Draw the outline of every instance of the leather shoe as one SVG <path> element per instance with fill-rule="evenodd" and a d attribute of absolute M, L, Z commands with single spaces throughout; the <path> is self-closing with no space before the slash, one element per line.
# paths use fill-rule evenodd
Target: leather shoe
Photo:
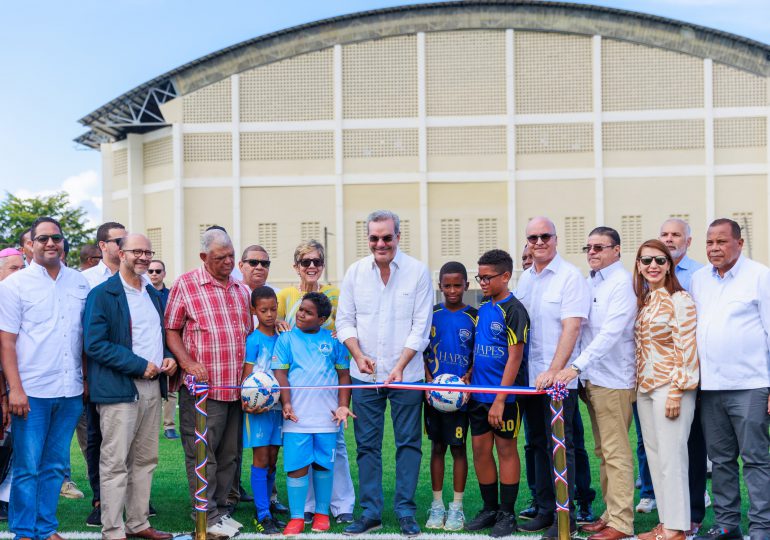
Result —
<path fill-rule="evenodd" d="M 633 536 L 620 531 L 610 526 L 606 526 L 604 529 L 599 532 L 588 537 L 589 540 L 619 540 L 625 538 L 629 538 Z"/>
<path fill-rule="evenodd" d="M 663 525 L 659 523 L 654 528 L 647 532 L 637 535 L 637 540 L 655 540 L 658 535 L 663 533 Z"/>
<path fill-rule="evenodd" d="M 409 537 L 417 536 L 421 533 L 420 528 L 413 516 L 406 516 L 399 519 L 400 530 L 402 535 Z"/>
<path fill-rule="evenodd" d="M 174 536 L 166 532 L 159 531 L 151 527 L 144 530 L 132 533 L 127 533 L 127 538 L 142 538 L 148 540 L 169 540 Z"/>
<path fill-rule="evenodd" d="M 608 526 L 607 522 L 600 518 L 592 523 L 581 526 L 580 529 L 581 532 L 592 533 L 597 533 L 603 530 Z"/>
<path fill-rule="evenodd" d="M 375 520 L 362 516 L 349 525 L 343 530 L 343 535 L 352 536 L 381 529 L 382 528 L 382 524 L 381 520 Z"/>

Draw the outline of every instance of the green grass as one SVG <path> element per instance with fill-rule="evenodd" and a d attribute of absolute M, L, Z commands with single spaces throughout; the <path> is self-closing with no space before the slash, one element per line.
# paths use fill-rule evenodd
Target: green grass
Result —
<path fill-rule="evenodd" d="M 191 509 L 185 475 L 183 452 L 179 440 L 167 440 L 160 434 L 159 464 L 154 476 L 152 502 L 158 512 L 158 516 L 151 519 L 153 527 L 163 530 L 179 532 L 192 530 L 193 526 L 190 516 Z M 90 511 L 90 489 L 88 485 L 83 458 L 75 440 L 72 442 L 72 477 L 86 495 L 86 499 L 76 500 L 60 499 L 58 514 L 61 531 L 82 531 L 99 532 L 99 529 L 85 527 L 85 520 Z M 395 451 L 392 441 L 392 429 L 388 418 L 386 426 L 386 441 L 390 441 L 383 450 L 383 472 L 385 497 L 384 532 L 398 532 L 397 521 L 392 511 L 392 498 L 395 474 Z M 432 497 L 429 468 L 430 442 L 424 437 L 422 466 L 416 497 L 418 510 L 417 521 L 423 526 Z M 581 404 L 586 436 L 586 445 L 591 461 L 593 486 L 598 493 L 593 509 L 596 516 L 600 516 L 604 508 L 599 487 L 598 461 L 593 454 L 593 439 L 588 416 L 585 407 Z M 481 505 L 475 473 L 471 462 L 465 498 L 465 513 L 469 519 L 480 509 Z M 246 525 L 244 532 L 255 532 L 251 520 L 253 513 L 253 503 L 241 503 L 233 517 Z M 637 532 L 647 531 L 657 524 L 657 512 L 648 515 L 636 514 L 635 527 Z M 355 459 L 355 444 L 351 425 L 346 434 L 354 484 L 357 488 L 358 472 Z M 447 469 L 444 485 L 445 501 L 451 500 L 451 458 L 447 452 Z M 517 505 L 517 512 L 526 507 L 530 495 L 523 480 Z M 286 502 L 284 477 L 281 473 L 283 464 L 279 461 L 278 487 L 282 501 Z M 243 486 L 250 491 L 248 467 L 244 465 Z M 743 515 L 747 512 L 748 498 L 742 481 Z M 713 513 L 711 507 L 706 512 L 705 527 L 713 523 Z M 244 464 L 250 464 L 252 454 L 247 449 L 244 454 Z M 523 435 L 519 441 L 519 450 L 523 467 Z M 633 449 L 637 441 L 633 426 L 630 435 Z M 330 532 L 341 532 L 342 526 L 334 525 Z M 748 521 L 744 516 L 743 531 L 747 531 Z M 7 530 L 5 523 L 0 530 Z M 470 457 L 470 442 L 467 449 Z"/>

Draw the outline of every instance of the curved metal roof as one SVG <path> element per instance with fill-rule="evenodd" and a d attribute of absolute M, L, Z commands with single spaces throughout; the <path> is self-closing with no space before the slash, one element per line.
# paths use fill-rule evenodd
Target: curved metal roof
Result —
<path fill-rule="evenodd" d="M 183 65 L 138 86 L 78 120 L 91 129 L 76 139 L 78 143 L 97 148 L 100 143 L 121 140 L 129 133 L 142 133 L 166 125 L 158 106 L 178 96 L 182 96 L 235 74 L 283 59 L 337 45 L 419 32 L 471 29 L 498 29 L 535 30 L 602 36 L 671 50 L 713 60 L 762 76 L 770 76 L 770 45 L 732 34 L 662 17 L 618 9 L 581 4 L 527 0 L 464 0 L 404 6 L 355 13 L 322 20 L 263 35 L 220 50 Z"/>

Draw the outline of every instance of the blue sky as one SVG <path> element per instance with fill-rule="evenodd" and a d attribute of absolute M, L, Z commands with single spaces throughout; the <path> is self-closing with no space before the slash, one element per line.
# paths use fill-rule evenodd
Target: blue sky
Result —
<path fill-rule="evenodd" d="M 79 147 L 71 140 L 85 130 L 76 120 L 132 88 L 164 72 L 216 50 L 265 33 L 324 18 L 365 10 L 420 2 L 405 0 L 240 0 L 80 0 L 73 2 L 30 0 L 11 0 L 0 3 L 0 64 L 3 74 L 0 97 L 3 107 L 0 136 L 0 200 L 6 191 L 26 197 L 66 189 L 74 202 L 85 206 L 92 220 L 99 221 L 101 204 L 100 163 L 98 152 Z M 669 17 L 741 35 L 770 44 L 770 0 L 598 0 L 573 2 L 615 7 Z"/>

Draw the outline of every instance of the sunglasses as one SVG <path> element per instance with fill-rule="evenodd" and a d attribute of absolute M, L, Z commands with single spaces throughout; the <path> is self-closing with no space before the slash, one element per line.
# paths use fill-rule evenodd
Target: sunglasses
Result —
<path fill-rule="evenodd" d="M 613 244 L 609 245 L 593 244 L 586 244 L 582 249 L 582 253 L 588 253 L 592 251 L 599 253 L 606 249 L 610 249 L 616 246 Z"/>
<path fill-rule="evenodd" d="M 478 275 L 475 276 L 475 280 L 480 284 L 489 284 L 490 281 L 496 277 L 503 275 L 503 273 L 498 273 L 500 274 L 482 276 Z"/>
<path fill-rule="evenodd" d="M 649 266 L 653 261 L 659 266 L 665 265 L 668 261 L 667 257 L 663 256 L 639 256 L 638 260 L 641 264 L 645 266 Z"/>
<path fill-rule="evenodd" d="M 90 256 L 89 255 L 88 260 L 101 260 L 104 258 L 101 256 Z"/>
<path fill-rule="evenodd" d="M 104 241 L 107 245 L 108 244 L 111 242 L 115 242 L 119 247 L 123 239 L 123 237 L 119 237 L 121 238 L 116 238 L 108 239 Z"/>
<path fill-rule="evenodd" d="M 393 241 L 394 237 L 394 235 L 390 234 L 382 236 L 370 235 L 368 239 L 370 243 L 378 243 L 380 240 L 385 243 L 389 243 Z"/>
<path fill-rule="evenodd" d="M 54 234 L 52 235 L 40 235 L 36 236 L 33 240 L 39 242 L 43 244 L 47 244 L 50 239 L 56 244 L 60 243 L 64 240 L 64 236 L 60 234 Z"/>
<path fill-rule="evenodd" d="M 271 261 L 269 260 L 247 259 L 245 259 L 241 262 L 246 262 L 249 266 L 254 267 L 260 266 L 263 268 L 267 269 L 271 266 Z"/>
<path fill-rule="evenodd" d="M 311 258 L 307 259 L 302 259 L 297 263 L 304 268 L 308 268 L 312 265 L 319 267 L 324 266 L 324 262 L 323 259 L 317 258 Z"/>
<path fill-rule="evenodd" d="M 154 251 L 148 250 L 135 249 L 131 250 L 121 250 L 125 253 L 131 253 L 137 258 L 142 256 L 143 255 L 148 258 L 153 258 L 156 252 Z"/>
<path fill-rule="evenodd" d="M 540 239 L 546 245 L 550 240 L 552 238 L 556 236 L 555 234 L 545 233 L 546 234 L 535 235 L 531 235 L 527 236 L 527 241 L 531 244 L 536 244 Z"/>
<path fill-rule="evenodd" d="M 161 269 L 149 269 L 146 271 L 150 274 L 160 274 L 164 271 Z"/>

